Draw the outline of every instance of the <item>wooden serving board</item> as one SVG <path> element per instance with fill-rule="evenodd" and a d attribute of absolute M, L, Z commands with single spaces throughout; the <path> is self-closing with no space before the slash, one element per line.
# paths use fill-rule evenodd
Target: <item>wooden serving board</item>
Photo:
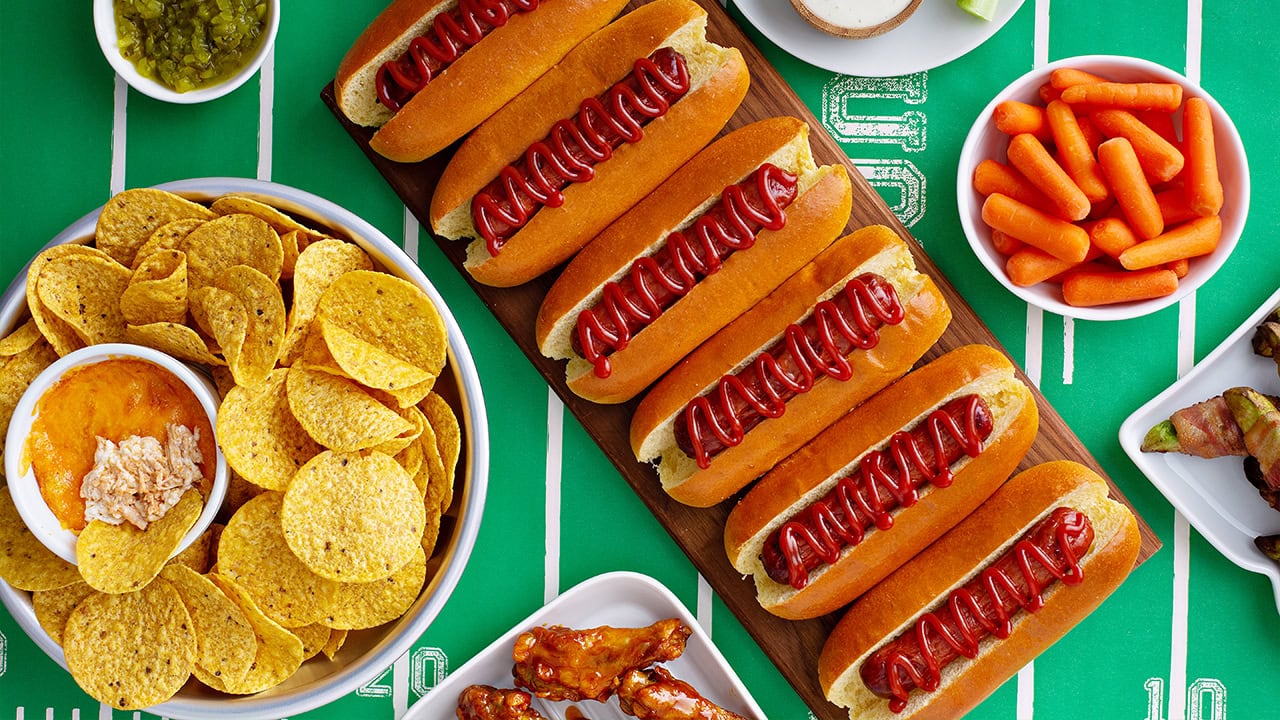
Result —
<path fill-rule="evenodd" d="M 723 551 L 722 530 L 733 500 L 707 510 L 688 507 L 675 502 L 664 493 L 652 467 L 636 462 L 628 441 L 629 422 L 637 401 L 617 406 L 598 405 L 577 397 L 565 385 L 563 362 L 543 358 L 536 347 L 533 328 L 539 304 L 554 279 L 555 272 L 517 288 L 494 288 L 475 283 L 463 268 L 466 243 L 436 239 L 443 251 L 617 469 L 820 720 L 844 720 L 848 712 L 826 701 L 816 679 L 816 659 L 838 614 L 803 622 L 783 620 L 763 611 L 755 599 L 754 584 L 731 567 Z M 751 71 L 751 89 L 725 131 L 776 115 L 797 116 L 810 124 L 812 152 L 820 164 L 844 163 L 853 182 L 853 208 L 848 230 L 871 224 L 884 224 L 894 229 L 912 248 L 918 268 L 934 278 L 952 308 L 953 319 L 946 333 L 926 356 L 926 361 L 964 344 L 979 343 L 1005 350 L 905 228 L 809 110 L 716 0 L 697 0 L 709 12 L 708 37 L 714 43 L 740 48 Z M 320 92 L 323 101 L 422 225 L 429 228 L 428 207 L 436 182 L 452 154 L 451 149 L 418 164 L 396 164 L 374 153 L 367 143 L 373 131 L 349 123 L 336 106 L 331 83 Z M 1037 390 L 1040 413 L 1040 432 L 1021 467 L 1056 459 L 1074 459 L 1107 477 L 1094 457 Z M 1161 541 L 1140 517 L 1142 541 L 1139 563 L 1159 549 Z M 1114 497 L 1129 504 L 1109 479 Z M 627 8 L 643 5 L 648 0 L 634 0 Z"/>

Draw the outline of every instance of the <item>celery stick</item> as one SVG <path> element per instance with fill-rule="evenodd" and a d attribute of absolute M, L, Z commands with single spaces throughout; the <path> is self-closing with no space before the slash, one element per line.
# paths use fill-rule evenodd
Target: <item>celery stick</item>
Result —
<path fill-rule="evenodd" d="M 971 14 L 984 20 L 990 21 L 994 18 L 995 12 L 1000 0 L 957 0 L 958 7 Z"/>

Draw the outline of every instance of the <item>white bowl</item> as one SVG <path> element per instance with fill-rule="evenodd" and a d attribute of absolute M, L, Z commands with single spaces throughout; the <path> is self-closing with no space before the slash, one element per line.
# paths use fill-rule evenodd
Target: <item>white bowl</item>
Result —
<path fill-rule="evenodd" d="M 162 101 L 179 104 L 194 104 L 222 97 L 237 89 L 258 71 L 272 49 L 278 33 L 280 17 L 280 0 L 268 0 L 269 10 L 263 37 L 258 50 L 249 62 L 235 74 L 219 82 L 184 92 L 179 92 L 153 79 L 145 77 L 138 72 L 133 63 L 124 57 L 119 50 L 113 0 L 94 0 L 93 15 L 96 34 L 101 51 L 117 74 L 136 90 L 148 96 Z"/>
<path fill-rule="evenodd" d="M 437 290 L 404 252 L 376 228 L 344 208 L 305 191 L 269 182 L 234 178 L 207 178 L 178 181 L 157 186 L 197 201 L 208 201 L 226 194 L 248 195 L 355 242 L 385 269 L 423 289 L 438 308 L 448 335 L 448 363 L 437 384 L 457 388 L 464 447 L 452 506 L 442 527 L 436 553 L 429 562 L 428 571 L 437 568 L 415 604 L 397 621 L 376 628 L 350 632 L 345 645 L 332 662 L 308 662 L 285 683 L 257 695 L 232 697 L 191 682 L 171 700 L 147 710 L 157 715 L 181 720 L 206 718 L 267 720 L 298 715 L 342 698 L 380 675 L 410 649 L 441 611 L 461 577 L 478 535 L 486 494 L 489 465 L 488 423 L 478 373 L 461 329 Z M 29 594 L 0 581 L 0 599 L 26 634 L 57 663 L 67 668 L 62 649 L 47 635 L 36 620 Z M 25 309 L 25 269 L 0 298 L 0 336 L 14 328 Z M 85 242 L 92 237 L 100 208 L 82 217 L 54 238 L 48 245 Z"/>
<path fill-rule="evenodd" d="M 1153 62 L 1133 57 L 1093 55 L 1067 58 L 1050 63 L 1025 74 L 996 95 L 977 117 L 962 147 L 957 174 L 958 209 L 965 234 L 976 255 L 989 272 L 1012 293 L 1026 302 L 1060 315 L 1089 320 L 1125 320 L 1149 314 L 1171 305 L 1203 285 L 1224 263 L 1236 246 L 1246 221 L 1250 198 L 1249 171 L 1244 147 L 1238 131 L 1220 104 L 1203 89 L 1180 74 Z M 1010 282 L 1004 270 L 1004 257 L 992 247 L 990 229 L 981 219 L 982 196 L 972 188 L 973 170 L 983 159 L 992 158 L 1006 163 L 1009 136 L 997 129 L 992 120 L 993 109 L 1001 102 L 1010 99 L 1041 105 L 1038 90 L 1053 70 L 1061 67 L 1079 68 L 1116 81 L 1127 82 L 1141 81 L 1178 83 L 1184 87 L 1184 97 L 1203 97 L 1211 109 L 1220 178 L 1224 188 L 1225 201 L 1220 213 L 1223 225 L 1221 239 L 1216 250 L 1207 256 L 1192 259 L 1189 272 L 1172 295 L 1155 299 L 1094 307 L 1073 307 L 1064 301 L 1059 286 L 1045 282 L 1031 287 L 1017 287 Z"/>
<path fill-rule="evenodd" d="M 23 450 L 34 422 L 38 416 L 37 405 L 43 394 L 71 370 L 115 358 L 135 358 L 151 362 L 167 370 L 184 383 L 195 395 L 206 413 L 210 428 L 216 427 L 218 396 L 216 388 L 210 379 L 167 354 L 150 348 L 129 344 L 113 343 L 84 347 L 58 359 L 37 376 L 19 399 L 6 433 L 5 473 L 16 508 L 32 533 L 50 550 L 69 563 L 77 564 L 76 554 L 77 534 L 63 527 L 42 496 L 33 470 Z M 228 472 L 225 460 L 220 450 L 216 454 L 215 474 L 212 489 L 199 518 L 175 551 L 175 555 L 195 541 L 214 520 L 225 498 L 228 485 Z"/>

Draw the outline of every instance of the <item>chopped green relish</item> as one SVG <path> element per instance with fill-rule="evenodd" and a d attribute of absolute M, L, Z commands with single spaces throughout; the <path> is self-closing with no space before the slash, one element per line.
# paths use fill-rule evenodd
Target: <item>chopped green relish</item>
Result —
<path fill-rule="evenodd" d="M 155 80 L 179 92 L 185 92 L 225 80 L 249 63 L 263 40 L 269 8 L 267 0 L 114 0 L 119 47 L 124 57 L 134 64 L 141 75 Z"/>

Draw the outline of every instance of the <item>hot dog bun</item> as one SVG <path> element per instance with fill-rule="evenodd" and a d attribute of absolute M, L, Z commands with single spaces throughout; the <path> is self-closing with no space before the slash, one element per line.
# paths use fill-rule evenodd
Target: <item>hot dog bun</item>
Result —
<path fill-rule="evenodd" d="M 905 373 L 937 340 L 950 322 L 951 311 L 931 278 L 916 271 L 913 258 L 905 243 L 887 226 L 868 226 L 840 239 L 761 301 L 685 358 L 647 393 L 633 416 L 630 432 L 632 449 L 640 462 L 655 462 L 665 491 L 683 504 L 705 507 L 721 502 L 764 473 L 862 401 Z M 783 415 L 763 421 L 743 437 L 740 443 L 713 456 L 705 469 L 676 445 L 676 422 L 683 422 L 686 406 L 705 393 L 716 393 L 722 377 L 750 366 L 760 353 L 778 341 L 788 325 L 809 318 L 817 301 L 834 297 L 854 276 L 871 271 L 891 283 L 904 313 L 901 322 L 878 328 L 879 342 L 869 349 L 854 349 L 846 355 L 851 377 L 843 382 L 830 377 L 819 378 L 812 389 L 788 400 Z"/>
<path fill-rule="evenodd" d="M 1015 368 L 1003 354 L 985 345 L 967 345 L 947 353 L 905 376 L 847 414 L 763 477 L 736 505 L 725 522 L 725 545 L 730 561 L 739 572 L 755 577 L 758 600 L 767 611 L 791 619 L 811 618 L 834 611 L 859 596 L 970 513 L 1011 475 L 1034 440 L 1038 427 L 1038 409 L 1030 389 L 1015 376 Z M 882 531 L 870 524 L 860 542 L 841 549 L 838 561 L 810 571 L 802 590 L 770 578 L 761 560 L 762 547 L 776 530 L 831 492 L 843 478 L 858 473 L 861 460 L 874 450 L 891 458 L 890 437 L 918 425 L 948 401 L 976 393 L 990 410 L 992 430 L 974 458 L 962 453 L 951 466 L 953 476 L 947 488 L 926 482 L 918 488 L 919 499 L 909 506 L 900 506 L 891 512 L 892 527 Z M 877 488 L 882 496 L 889 497 L 888 488 Z"/>
<path fill-rule="evenodd" d="M 851 207 L 851 184 L 843 166 L 815 166 L 808 143 L 809 126 L 797 118 L 779 117 L 753 123 L 726 135 L 699 153 L 653 192 L 591 241 L 566 267 L 545 297 L 536 321 L 536 337 L 541 352 L 548 357 L 569 360 L 566 371 L 568 385 L 577 395 L 601 403 L 623 402 L 635 396 L 700 343 L 749 308 L 829 245 L 845 226 Z M 696 285 L 635 334 L 624 347 L 608 355 L 609 376 L 598 377 L 594 364 L 573 349 L 580 314 L 601 303 L 605 285 L 628 276 L 636 258 L 654 256 L 674 231 L 688 231 L 688 239 L 696 245 L 690 225 L 721 199 L 722 191 L 756 173 L 766 162 L 797 176 L 795 199 L 782 209 L 785 224 L 779 229 L 760 228 L 753 244 L 728 255 L 720 269 L 704 276 Z"/>
<path fill-rule="evenodd" d="M 355 124 L 381 128 L 371 137 L 370 146 L 385 157 L 402 162 L 416 162 L 435 154 L 470 131 L 547 71 L 581 41 L 613 19 L 627 2 L 623 0 L 542 0 L 533 11 L 512 13 L 505 24 L 492 30 L 438 74 L 396 112 L 377 102 L 376 77 L 383 64 L 403 57 L 414 38 L 432 33 L 435 19 L 458 8 L 459 0 L 395 0 L 359 35 L 338 67 L 334 85 L 335 99 L 342 112 Z"/>
<path fill-rule="evenodd" d="M 1089 614 L 1124 581 L 1136 562 L 1140 541 L 1136 518 L 1124 505 L 1108 498 L 1106 481 L 1087 468 L 1071 461 L 1052 461 L 1028 469 L 1008 481 L 974 513 L 858 600 L 834 628 L 818 660 L 819 681 L 830 701 L 850 709 L 850 718 L 916 719 L 961 717 Z M 1028 529 L 1062 505 L 1084 512 L 1092 524 L 1095 539 L 1080 560 L 1083 580 L 1075 586 L 1056 581 L 1044 588 L 1044 606 L 1034 613 L 1022 608 L 1012 615 L 1012 634 L 1002 641 L 989 636 L 981 642 L 976 659 L 960 657 L 943 668 L 939 688 L 932 692 L 915 689 L 901 713 L 891 712 L 888 701 L 871 693 L 860 679 L 860 665 L 880 647 L 904 631 L 914 633 L 916 620 L 927 610 L 936 611 L 950 593 L 974 577 L 1009 548 Z"/>
<path fill-rule="evenodd" d="M 436 234 L 452 239 L 481 238 L 472 215 L 472 200 L 510 164 L 522 159 L 529 147 L 547 136 L 556 122 L 576 116 L 584 99 L 597 98 L 631 74 L 636 62 L 667 46 L 677 51 L 687 62 L 690 88 L 663 114 L 645 125 L 640 140 L 617 147 L 610 158 L 597 163 L 591 180 L 571 183 L 564 189 L 562 205 L 541 207 L 505 244 L 497 255 L 491 255 L 482 239 L 471 243 L 465 267 L 479 283 L 497 286 L 515 286 L 540 275 L 570 257 L 610 223 L 656 187 L 718 134 L 746 94 L 749 74 L 740 51 L 711 44 L 705 40 L 706 12 L 690 0 L 657 0 L 628 13 L 583 41 L 564 60 L 477 128 L 460 147 L 439 180 L 430 208 L 430 222 Z"/>

